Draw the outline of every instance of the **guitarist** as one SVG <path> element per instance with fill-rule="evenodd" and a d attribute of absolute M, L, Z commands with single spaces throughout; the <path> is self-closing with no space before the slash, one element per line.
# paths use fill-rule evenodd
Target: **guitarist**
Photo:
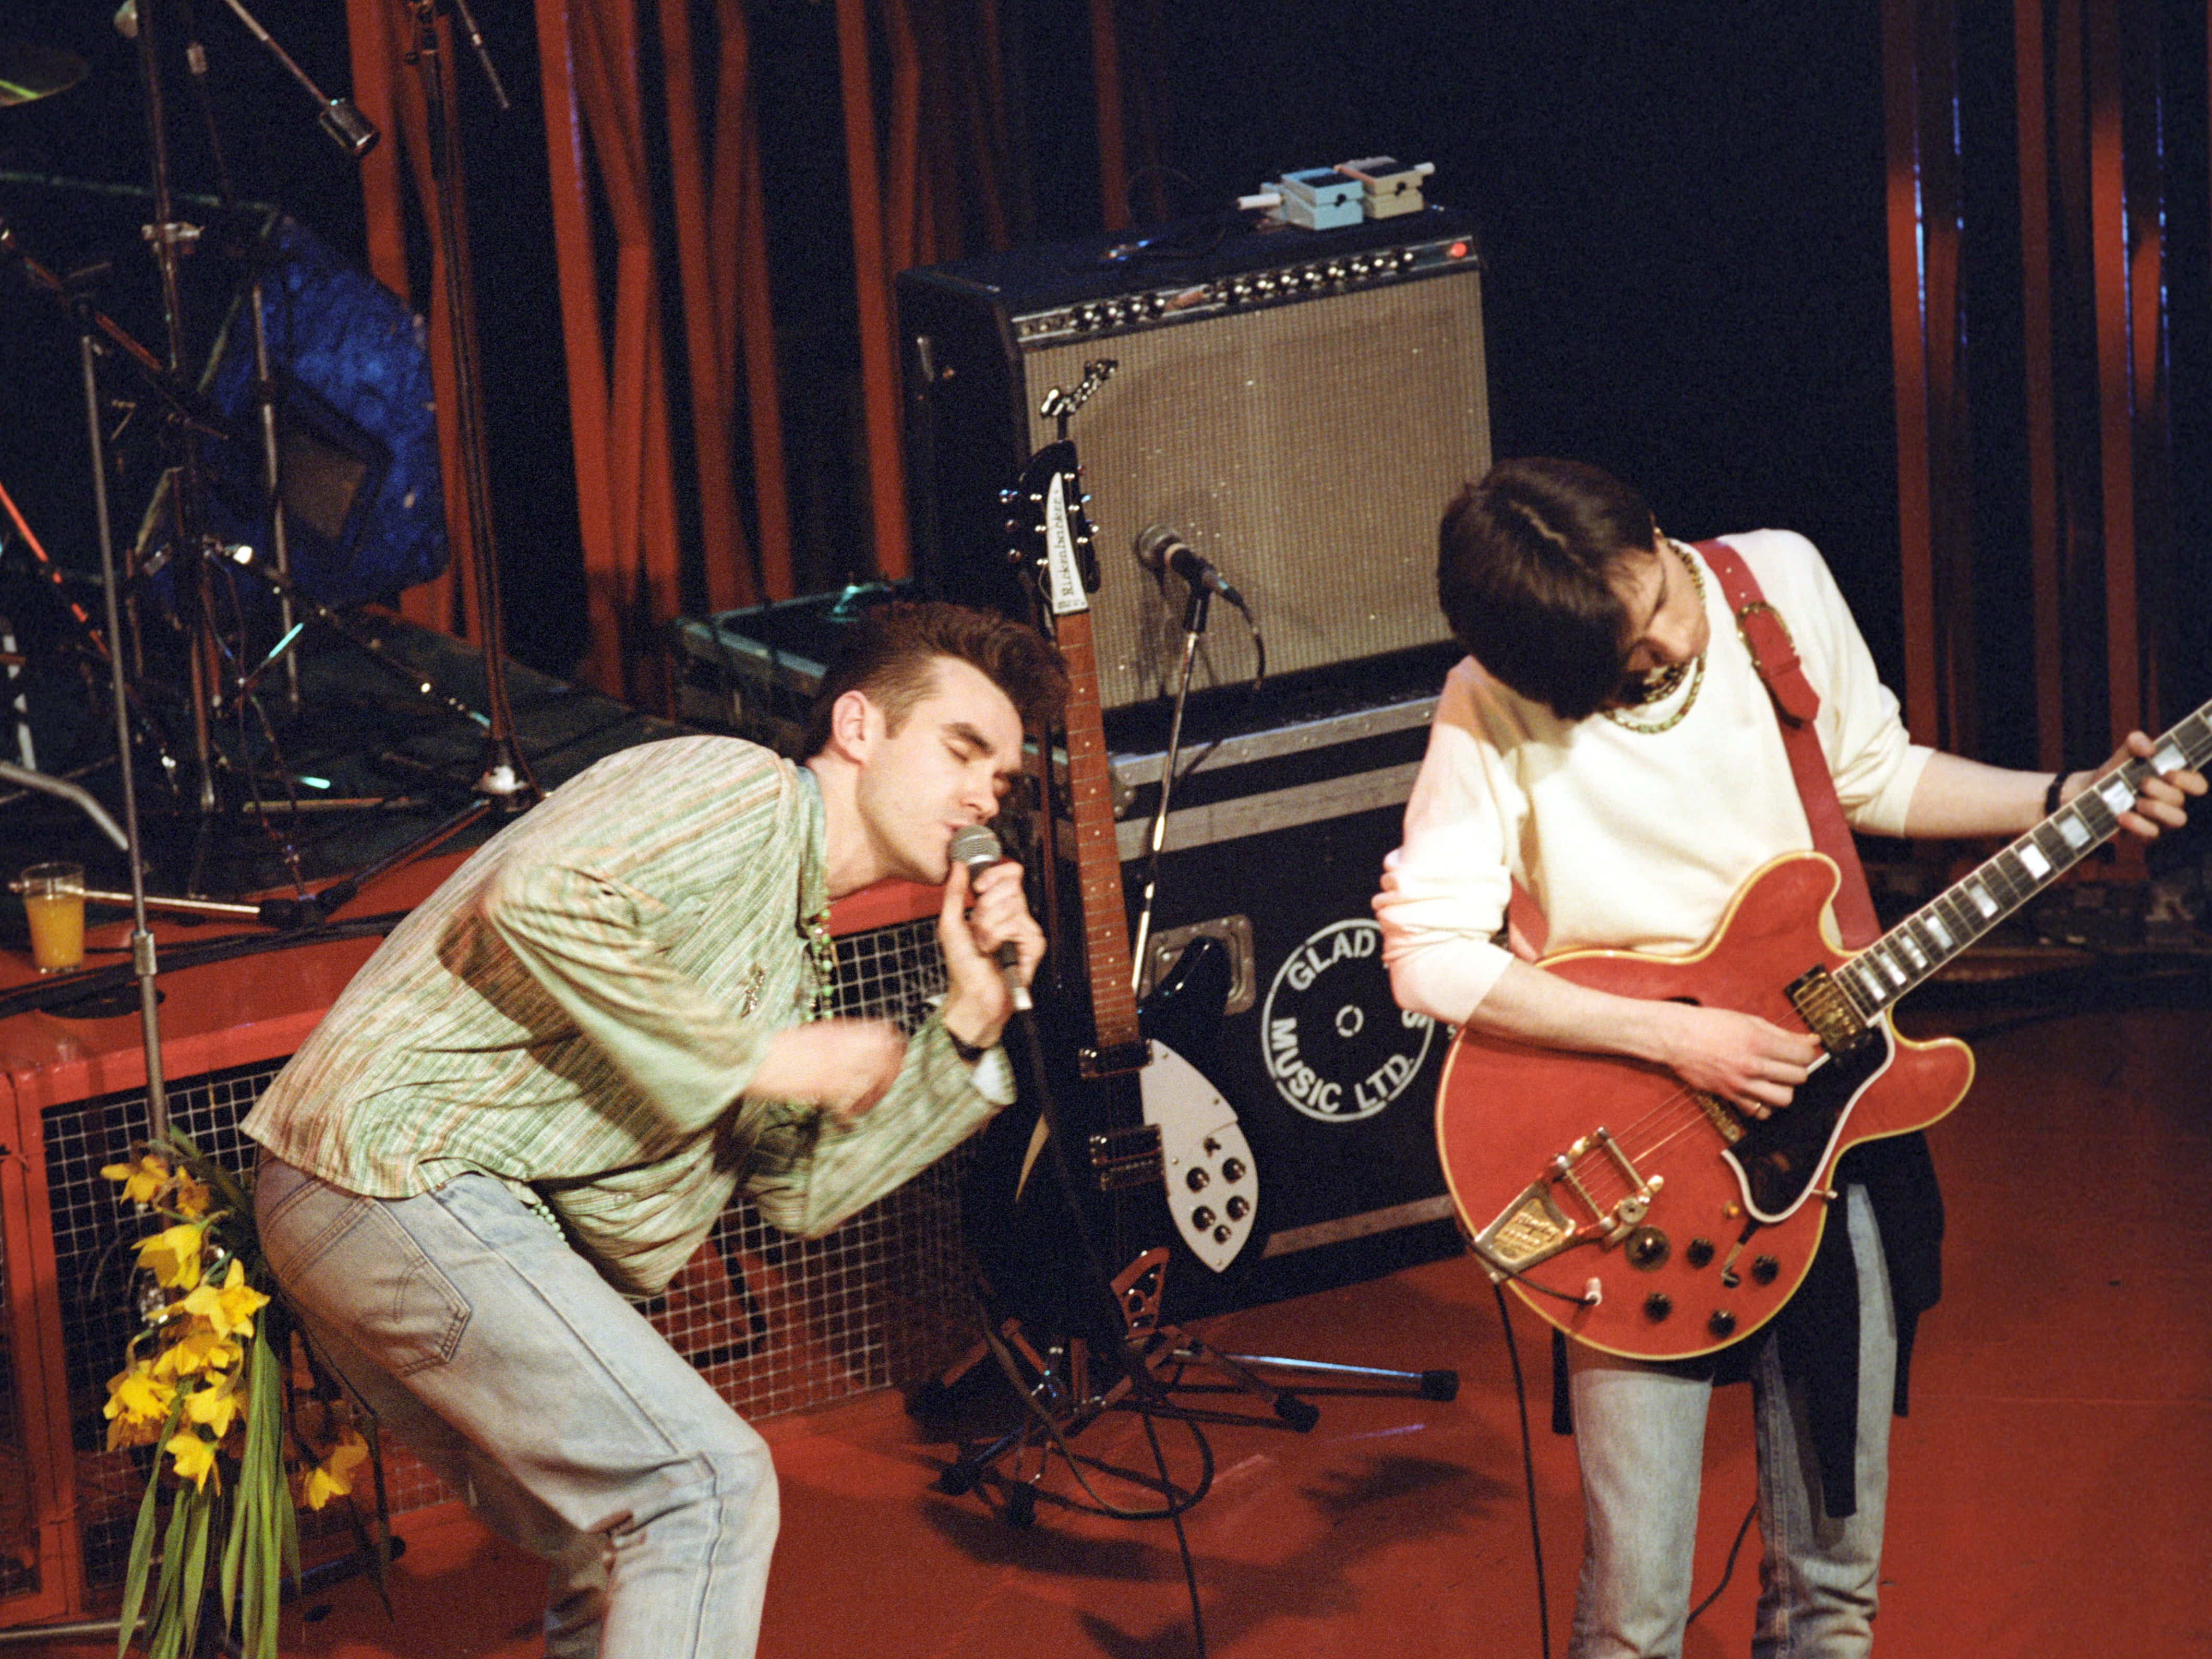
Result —
<path fill-rule="evenodd" d="M 1444 616 L 1470 654 L 1449 674 L 1406 820 L 1375 902 L 1397 1001 L 1439 1020 L 1524 1042 L 1653 1061 L 1759 1117 L 1786 1109 L 1819 1050 L 1813 1036 L 1726 1009 L 1622 997 L 1571 983 L 1534 965 L 1536 946 L 1692 953 L 1711 937 L 1743 880 L 1771 858 L 1814 845 L 1772 699 L 1739 632 L 1714 564 L 1732 549 L 1786 628 L 1820 705 L 1813 726 L 1844 819 L 1874 835 L 1954 837 L 2021 834 L 2099 776 L 2001 770 L 1913 744 L 1824 562 L 1802 537 L 1767 530 L 1733 537 L 1712 557 L 1663 535 L 1638 494 L 1594 466 L 1531 458 L 1504 462 L 1454 500 L 1441 522 L 1438 589 Z M 1650 1364 L 1572 1343 L 1568 1383 L 1588 1517 L 1571 1655 L 1578 1659 L 1679 1655 L 1686 1621 L 1705 1419 L 1714 1381 L 1747 1378 L 1753 1384 L 1764 1562 L 1754 1654 L 1839 1656 L 1870 1651 L 1886 1490 L 1888 1416 L 1901 1407 L 1915 1318 L 1936 1299 L 1942 1210 L 1923 1139 L 1870 1140 L 1838 1166 L 1843 1207 L 1797 1297 L 1755 1335 L 1703 1360 Z M 2206 787 L 2193 770 L 2150 780 L 2121 824 L 2146 839 L 2185 823 L 2184 798 Z M 2136 732 L 2111 763 L 2152 750 Z"/>

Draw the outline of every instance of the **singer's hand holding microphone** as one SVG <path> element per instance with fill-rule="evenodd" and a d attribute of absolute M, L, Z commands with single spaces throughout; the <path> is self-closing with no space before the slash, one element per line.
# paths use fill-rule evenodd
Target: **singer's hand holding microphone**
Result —
<path fill-rule="evenodd" d="M 1026 908 L 1021 866 L 1002 859 L 997 837 L 988 828 L 973 824 L 956 832 L 951 845 L 951 865 L 937 931 L 950 981 L 942 1018 L 955 1039 L 981 1049 L 994 1046 L 1016 1006 L 1027 1006 L 1027 984 L 1044 951 L 1043 934 Z M 886 1092 L 903 1063 L 906 1039 L 896 1026 L 884 1020 L 832 1018 L 800 1024 L 775 1033 L 745 1093 L 746 1097 L 812 1103 L 838 1120 L 857 1119 Z"/>
<path fill-rule="evenodd" d="M 1014 1009 L 1028 1006 L 1027 985 L 1044 952 L 1044 934 L 1026 908 L 1021 865 L 1002 858 L 998 837 L 984 825 L 970 824 L 957 830 L 951 840 L 951 871 L 939 923 L 939 939 L 948 969 L 949 988 L 943 1014 L 947 1029 L 960 1041 L 978 1048 L 994 1045 Z"/>

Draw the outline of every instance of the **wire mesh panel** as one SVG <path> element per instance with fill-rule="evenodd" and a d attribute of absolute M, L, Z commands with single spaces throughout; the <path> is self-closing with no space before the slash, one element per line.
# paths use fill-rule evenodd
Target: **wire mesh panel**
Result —
<path fill-rule="evenodd" d="M 957 1344 L 965 1328 L 968 1270 L 959 1238 L 957 1158 L 948 1159 L 820 1240 L 799 1241 L 778 1233 L 742 1198 L 727 1208 L 706 1245 L 647 1313 L 736 1409 L 756 1417 L 816 1406 L 924 1375 Z M 144 1451 L 104 1451 L 106 1386 L 137 1325 L 131 1306 L 134 1245 L 158 1224 L 120 1203 L 101 1166 L 127 1161 L 149 1127 L 142 1088 L 47 1109 L 42 1118 L 85 1583 L 95 1590 L 120 1583 L 144 1478 Z M 914 921 L 841 938 L 836 1012 L 918 1024 L 945 981 L 930 921 Z M 279 1058 L 172 1081 L 167 1090 L 172 1123 L 226 1166 L 243 1173 L 255 1155 L 238 1124 L 284 1062 Z M 0 1322 L 0 1364 L 10 1371 L 0 1395 L 0 1597 L 16 1591 L 18 1532 L 29 1528 L 28 1481 L 11 1477 L 24 1452 L 4 1322 Z M 426 1506 L 451 1495 L 421 1464 L 386 1444 L 388 1495 L 394 1513 Z M 307 1536 L 343 1527 L 336 1512 L 301 1518 Z M 36 1568 L 36 1537 L 27 1537 L 24 1557 Z"/>

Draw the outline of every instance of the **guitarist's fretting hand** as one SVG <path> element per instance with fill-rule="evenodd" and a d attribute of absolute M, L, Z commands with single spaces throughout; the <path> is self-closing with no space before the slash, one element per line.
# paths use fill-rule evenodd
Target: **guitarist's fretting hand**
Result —
<path fill-rule="evenodd" d="M 984 1048 L 996 1043 L 1013 1009 L 1005 975 L 995 959 L 1000 945 L 1011 942 L 1016 948 L 1015 976 L 1026 985 L 1044 953 L 1044 936 L 1025 906 L 1021 864 L 1003 860 L 971 880 L 966 866 L 956 862 L 947 881 L 937 931 L 950 981 L 942 1016 L 947 1030 L 960 1041 Z"/>

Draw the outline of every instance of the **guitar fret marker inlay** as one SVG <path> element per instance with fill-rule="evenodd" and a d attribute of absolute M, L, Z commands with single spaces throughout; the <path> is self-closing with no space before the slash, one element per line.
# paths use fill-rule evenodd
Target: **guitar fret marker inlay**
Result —
<path fill-rule="evenodd" d="M 2081 850 L 2090 843 L 2092 838 L 2088 830 L 2077 816 L 2066 814 L 2056 821 L 2059 833 L 2074 849 Z"/>
<path fill-rule="evenodd" d="M 1964 890 L 1985 917 L 1993 917 L 1998 914 L 2000 907 L 1978 878 L 1966 883 Z"/>
<path fill-rule="evenodd" d="M 2116 775 L 2100 785 L 2096 793 L 2115 815 L 2131 810 L 2135 801 L 2135 793 L 2120 776 Z"/>
<path fill-rule="evenodd" d="M 2036 880 L 2040 881 L 2051 873 L 2052 867 L 2048 860 L 2038 848 L 2032 845 L 2021 848 L 2018 856 L 2019 860 Z"/>

